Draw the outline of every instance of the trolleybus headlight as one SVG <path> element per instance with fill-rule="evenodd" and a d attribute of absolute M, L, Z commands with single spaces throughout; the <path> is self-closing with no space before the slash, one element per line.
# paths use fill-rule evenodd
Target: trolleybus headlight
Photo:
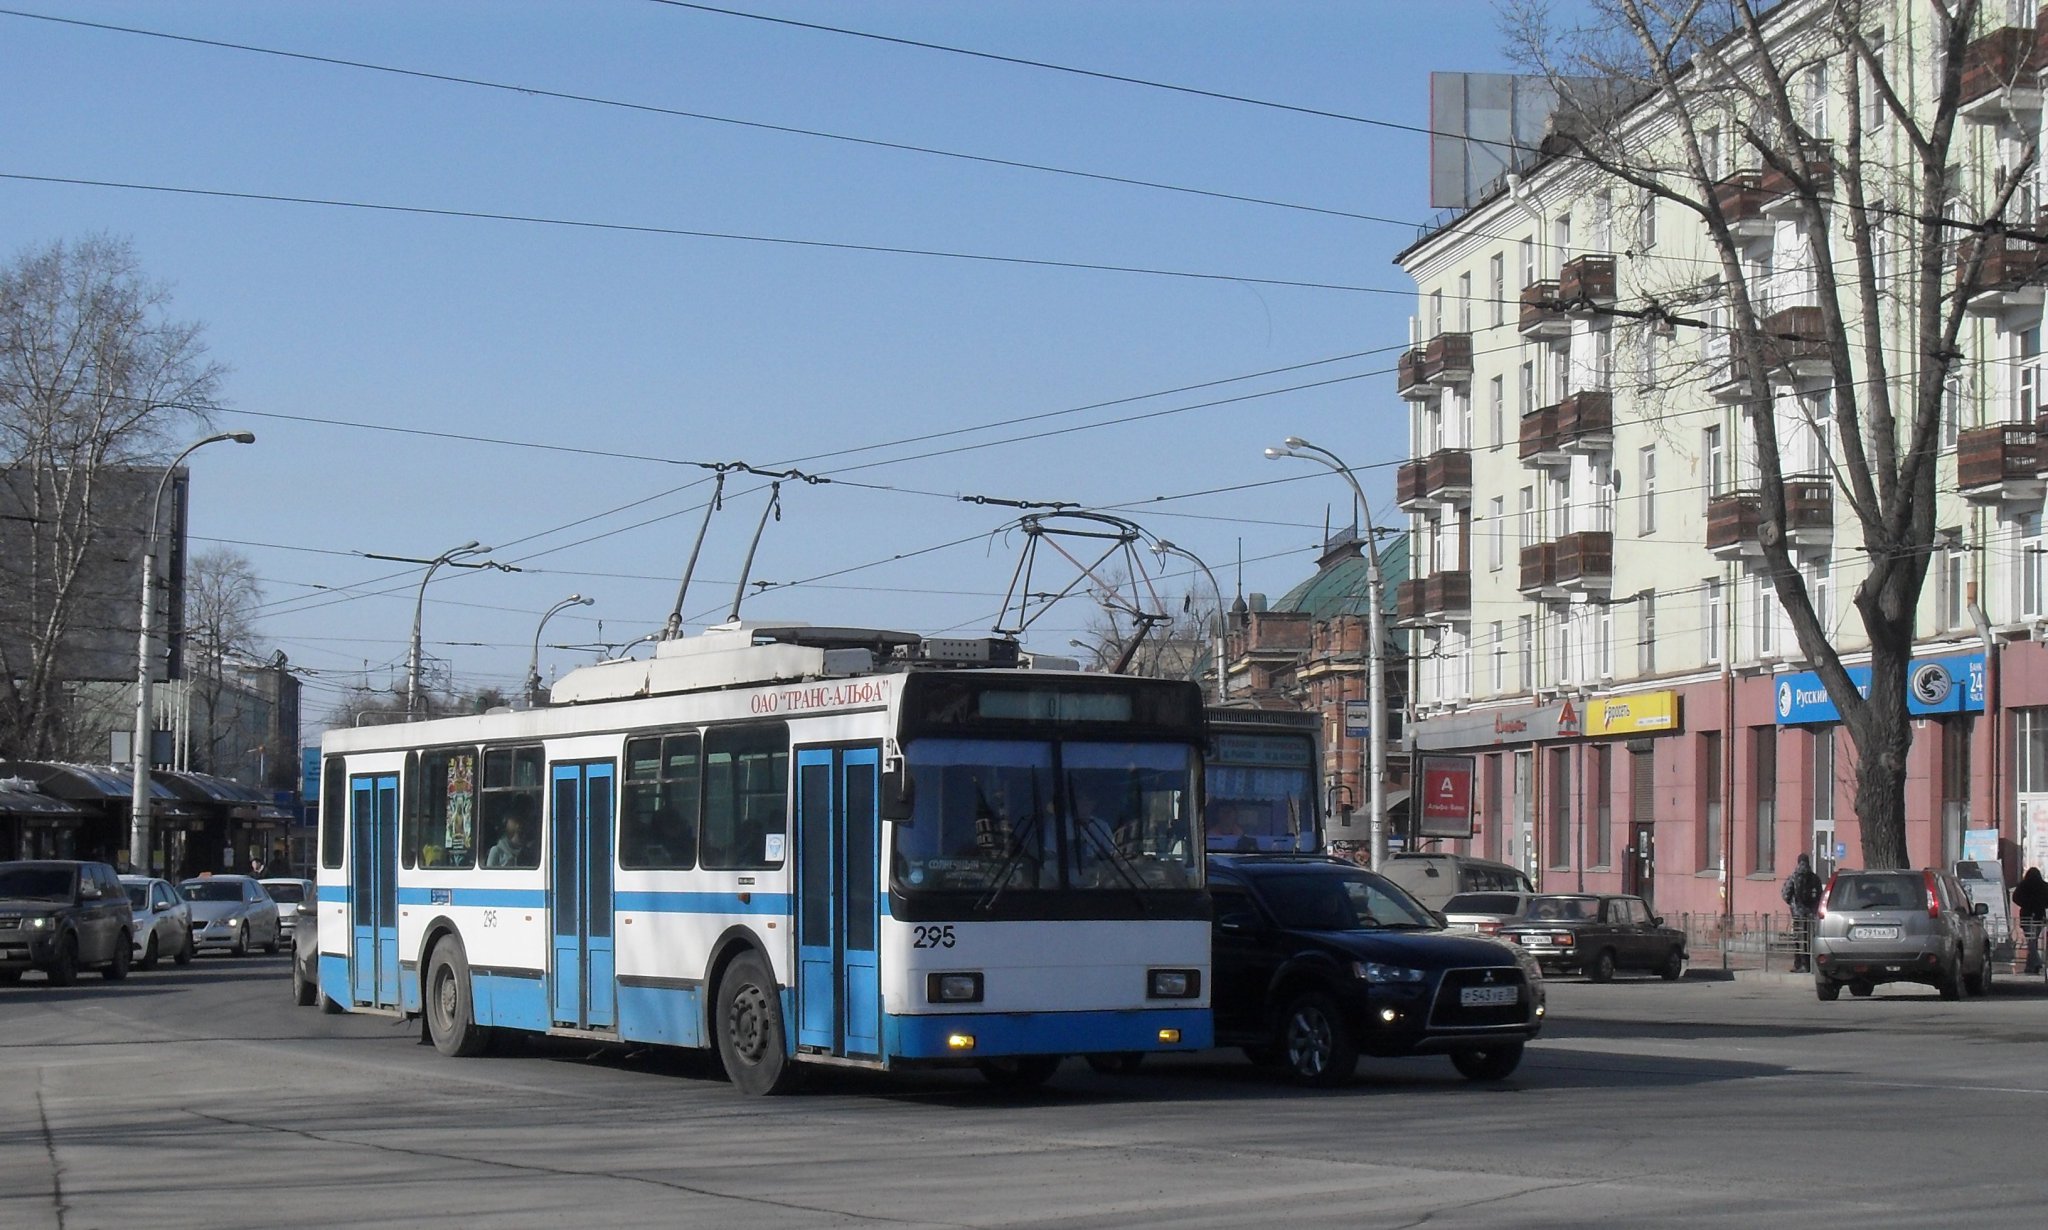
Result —
<path fill-rule="evenodd" d="M 950 1034 L 947 1039 L 947 1044 L 950 1049 L 958 1051 L 973 1050 L 976 1041 L 973 1035 L 961 1034 Z"/>
<path fill-rule="evenodd" d="M 1199 997 L 1200 991 L 1200 974 L 1198 970 L 1184 969 L 1152 969 L 1148 971 L 1147 990 L 1148 998 L 1159 999 L 1186 999 Z"/>
<path fill-rule="evenodd" d="M 953 972 L 949 973 L 930 973 L 927 978 L 928 1001 L 934 1003 L 977 1003 L 983 1001 L 983 975 L 978 972 Z"/>

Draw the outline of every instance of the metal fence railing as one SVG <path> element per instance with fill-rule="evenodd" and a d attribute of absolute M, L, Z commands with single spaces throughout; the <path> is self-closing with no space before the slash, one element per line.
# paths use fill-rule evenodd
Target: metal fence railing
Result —
<path fill-rule="evenodd" d="M 1690 963 L 1695 968 L 1791 972 L 1797 966 L 1806 966 L 1811 934 L 1786 914 L 1724 914 L 1688 913 L 1665 920 L 1685 932 Z M 2023 962 L 2027 955 L 2023 937 L 2019 943 L 1994 942 L 1993 960 Z"/>

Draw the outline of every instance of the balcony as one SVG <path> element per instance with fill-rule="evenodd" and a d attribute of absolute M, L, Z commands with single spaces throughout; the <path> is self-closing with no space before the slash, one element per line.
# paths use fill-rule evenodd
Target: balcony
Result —
<path fill-rule="evenodd" d="M 2044 300 L 2041 272 L 2048 255 L 2038 242 L 2006 235 L 1983 235 L 1964 240 L 1957 247 L 1957 279 L 1960 287 L 1971 261 L 1981 256 L 1975 288 L 1965 309 L 1973 315 L 1995 316 L 2016 308 L 2039 308 Z"/>
<path fill-rule="evenodd" d="M 1762 208 L 1765 215 L 1771 218 L 1800 216 L 1802 204 L 1791 176 L 1776 169 L 1767 167 L 1758 173 L 1757 186 L 1764 197 Z M 1824 149 L 1806 150 L 1807 165 L 1817 193 L 1824 198 L 1831 192 L 1834 169 L 1831 157 Z"/>
<path fill-rule="evenodd" d="M 1565 535 L 1556 541 L 1555 565 L 1557 586 L 1567 592 L 1607 592 L 1612 586 L 1613 535 L 1607 531 L 1581 531 Z"/>
<path fill-rule="evenodd" d="M 1522 464 L 1529 467 L 1547 467 L 1565 464 L 1569 459 L 1559 432 L 1560 405 L 1552 405 L 1523 416 L 1520 423 L 1519 453 Z"/>
<path fill-rule="evenodd" d="M 1438 335 L 1421 347 L 1405 352 L 1397 364 L 1398 395 L 1406 400 L 1428 400 L 1434 398 L 1442 387 L 1469 383 L 1472 370 L 1472 343 L 1470 333 L 1444 333 Z"/>
<path fill-rule="evenodd" d="M 1738 491 L 1715 495 L 1708 500 L 1706 546 L 1717 559 L 1730 560 L 1759 557 L 1762 552 L 1759 530 L 1761 519 L 1761 496 L 1755 491 Z"/>
<path fill-rule="evenodd" d="M 1468 621 L 1471 613 L 1471 588 L 1469 571 L 1441 571 L 1424 578 L 1414 578 L 1401 582 L 1397 588 L 1397 623 L 1411 627 Z"/>
<path fill-rule="evenodd" d="M 1469 507 L 1472 487 L 1472 459 L 1468 449 L 1441 449 L 1425 457 L 1406 463 L 1397 472 L 1397 503 L 1406 512 L 1435 514 L 1439 505 L 1446 503 Z"/>
<path fill-rule="evenodd" d="M 1519 590 L 1525 595 L 1534 598 L 1560 597 L 1564 594 L 1558 583 L 1557 543 L 1540 543 L 1521 548 L 1519 560 L 1520 571 Z"/>
<path fill-rule="evenodd" d="M 1583 391 L 1567 396 L 1558 408 L 1557 432 L 1561 449 L 1568 452 L 1597 453 L 1611 450 L 1613 442 L 1612 396 L 1609 392 Z"/>
<path fill-rule="evenodd" d="M 1717 331 L 1707 335 L 1702 343 L 1706 386 L 1710 395 L 1721 401 L 1732 403 L 1747 399 L 1750 392 L 1750 384 L 1744 363 L 1734 355 L 1733 336 L 1727 332 Z"/>
<path fill-rule="evenodd" d="M 1957 449 L 1958 487 L 1965 499 L 1979 504 L 2013 503 L 2040 499 L 2043 495 L 2042 456 L 2038 429 L 2035 425 L 2011 423 L 1961 431 Z"/>
<path fill-rule="evenodd" d="M 1833 487 L 1831 479 L 1825 475 L 1797 475 L 1784 480 L 1785 534 L 1788 545 L 1796 549 L 1828 549 L 1832 543 L 1834 526 Z"/>
<path fill-rule="evenodd" d="M 1743 171 L 1731 176 L 1715 185 L 1714 194 L 1716 202 L 1731 233 L 1740 241 L 1751 241 L 1771 237 L 1775 224 L 1765 211 L 1767 198 L 1759 186 L 1759 174 L 1753 171 Z"/>
<path fill-rule="evenodd" d="M 1553 340 L 1568 337 L 1571 321 L 1560 305 L 1559 283 L 1553 279 L 1533 283 L 1523 288 L 1520 299 L 1519 332 L 1524 338 L 1532 340 Z"/>
<path fill-rule="evenodd" d="M 1833 374 L 1833 365 L 1821 308 L 1809 306 L 1796 306 L 1782 309 L 1764 318 L 1761 326 L 1773 373 L 1781 373 L 1795 381 L 1826 378 Z"/>
<path fill-rule="evenodd" d="M 1582 311 L 1613 306 L 1616 296 L 1616 261 L 1611 255 L 1582 255 L 1564 264 L 1560 272 L 1557 295 L 1569 310 Z"/>
<path fill-rule="evenodd" d="M 2042 94 L 2037 77 L 2044 60 L 2035 28 L 2009 27 L 1995 30 L 1967 46 L 1963 58 L 1959 110 L 1966 119 L 1983 124 L 2010 122 L 2031 128 L 2042 106 Z"/>

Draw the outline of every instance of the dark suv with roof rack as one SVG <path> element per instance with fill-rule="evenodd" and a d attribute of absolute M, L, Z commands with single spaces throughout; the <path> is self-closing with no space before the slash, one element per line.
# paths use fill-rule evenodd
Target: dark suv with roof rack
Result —
<path fill-rule="evenodd" d="M 126 977 L 131 957 L 132 908 L 112 867 L 100 862 L 61 860 L 0 862 L 0 982 L 15 982 L 29 969 L 41 970 L 54 985 L 71 985 L 81 967 L 100 966 L 109 981 Z"/>
<path fill-rule="evenodd" d="M 1282 1065 L 1302 1084 L 1337 1085 L 1352 1077 L 1358 1057 L 1448 1054 L 1459 1072 L 1472 1079 L 1503 1079 L 1519 1065 L 1525 1043 L 1539 1034 L 1545 1009 L 1541 976 L 1528 955 L 1495 940 L 1445 932 L 1441 918 L 1385 877 L 1340 860 L 1312 855 L 1211 855 L 1207 864 L 1214 908 L 1211 998 L 1218 1044 L 1241 1046 L 1255 1063 Z"/>

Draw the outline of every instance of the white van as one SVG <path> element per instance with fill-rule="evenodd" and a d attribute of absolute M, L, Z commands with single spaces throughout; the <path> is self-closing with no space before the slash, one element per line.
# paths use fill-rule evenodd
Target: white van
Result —
<path fill-rule="evenodd" d="M 1387 859 L 1380 872 L 1433 910 L 1441 910 L 1448 898 L 1463 892 L 1483 891 L 1534 892 L 1533 885 L 1521 870 L 1510 865 L 1481 858 L 1445 853 L 1418 853 L 1396 853 Z"/>

